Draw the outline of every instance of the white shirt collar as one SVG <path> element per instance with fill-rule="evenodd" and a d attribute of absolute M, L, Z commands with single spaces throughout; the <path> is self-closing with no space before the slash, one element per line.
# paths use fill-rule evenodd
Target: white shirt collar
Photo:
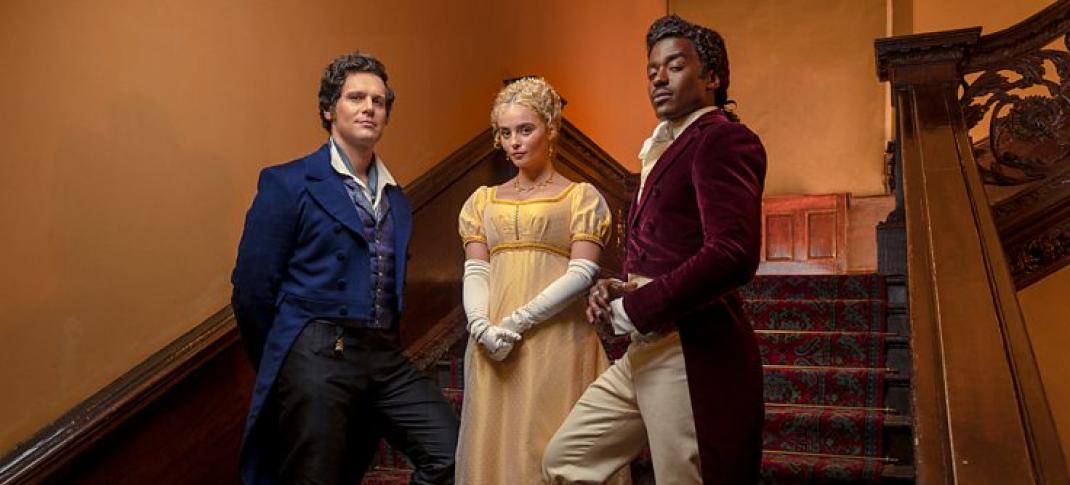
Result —
<path fill-rule="evenodd" d="M 709 106 L 695 110 L 681 120 L 677 121 L 661 121 L 655 128 L 650 138 L 645 141 L 639 155 L 640 160 L 646 160 L 646 156 L 649 152 L 654 143 L 668 142 L 674 140 L 694 122 L 700 117 L 705 114 L 718 109 L 716 106 Z"/>
<path fill-rule="evenodd" d="M 700 117 L 719 108 L 710 106 L 695 110 L 681 120 L 675 122 L 669 121 L 662 121 L 655 128 L 650 138 L 646 139 L 638 156 L 641 160 L 640 181 L 639 189 L 636 196 L 637 200 L 641 199 L 647 178 L 652 171 L 654 166 L 661 156 L 678 136 Z"/>
<path fill-rule="evenodd" d="M 377 181 L 373 206 L 377 208 L 380 196 L 387 185 L 398 185 L 390 172 L 379 156 L 375 153 L 373 163 L 375 163 Z M 357 177 L 352 173 L 340 154 L 337 146 L 332 138 L 329 138 L 331 161 L 332 168 L 338 173 L 348 177 L 355 181 L 361 189 L 368 191 L 368 188 L 364 181 Z"/>

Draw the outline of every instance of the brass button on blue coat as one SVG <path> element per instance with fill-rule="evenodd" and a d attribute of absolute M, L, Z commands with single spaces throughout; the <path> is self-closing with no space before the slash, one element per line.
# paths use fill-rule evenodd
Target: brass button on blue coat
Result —
<path fill-rule="evenodd" d="M 344 316 L 348 315 L 348 311 L 347 307 L 342 306 L 338 311 L 339 315 Z"/>
<path fill-rule="evenodd" d="M 333 227 L 333 231 L 336 233 L 340 233 L 342 230 L 343 229 L 341 224 L 339 223 L 335 223 L 335 224 Z"/>
<path fill-rule="evenodd" d="M 343 261 L 347 258 L 346 257 L 345 253 L 341 252 L 337 252 L 339 253 L 336 253 L 336 259 L 339 261 Z"/>
<path fill-rule="evenodd" d="M 347 286 L 347 282 L 344 280 L 338 280 L 336 284 L 339 290 L 345 290 Z"/>

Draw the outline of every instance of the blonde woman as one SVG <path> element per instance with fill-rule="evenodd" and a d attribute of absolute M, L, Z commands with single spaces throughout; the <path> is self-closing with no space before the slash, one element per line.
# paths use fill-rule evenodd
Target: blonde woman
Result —
<path fill-rule="evenodd" d="M 459 217 L 459 230 L 465 249 L 464 303 L 470 336 L 465 359 L 465 396 L 457 457 L 457 484 L 543 483 L 541 468 L 544 448 L 585 389 L 609 364 L 594 328 L 585 320 L 583 298 L 598 272 L 598 261 L 612 221 L 604 199 L 591 184 L 572 182 L 555 171 L 552 161 L 553 145 L 561 126 L 561 98 L 542 78 L 524 78 L 505 87 L 497 95 L 490 118 L 495 142 L 518 169 L 516 177 L 494 187 L 480 187 L 466 200 Z"/>

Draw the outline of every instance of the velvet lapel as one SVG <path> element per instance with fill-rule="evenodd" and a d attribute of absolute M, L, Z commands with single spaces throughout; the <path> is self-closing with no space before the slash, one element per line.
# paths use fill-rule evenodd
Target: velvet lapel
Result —
<path fill-rule="evenodd" d="M 647 178 L 638 206 L 632 213 L 628 223 L 634 224 L 646 206 L 653 188 L 657 186 L 659 180 L 682 155 L 693 141 L 697 138 L 700 132 L 700 126 L 714 122 L 723 116 L 719 110 L 715 110 L 701 116 L 689 125 L 661 156 Z"/>
<path fill-rule="evenodd" d="M 306 172 L 306 177 L 309 181 L 308 190 L 313 199 L 327 212 L 350 230 L 363 238 L 363 225 L 354 203 L 350 198 L 341 178 L 331 167 L 329 146 L 325 144 L 313 154 L 305 158 Z"/>

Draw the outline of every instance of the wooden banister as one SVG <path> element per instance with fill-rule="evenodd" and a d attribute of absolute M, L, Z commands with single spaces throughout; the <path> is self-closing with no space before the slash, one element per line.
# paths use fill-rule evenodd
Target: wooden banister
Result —
<path fill-rule="evenodd" d="M 972 149 L 959 97 L 965 66 L 971 65 L 971 52 L 981 46 L 1002 46 L 997 37 L 980 37 L 980 28 L 880 39 L 876 42 L 878 75 L 892 84 L 901 164 L 901 193 L 907 232 L 907 273 L 912 341 L 917 470 L 918 483 L 1070 483 L 1061 448 L 1017 298 L 1016 290 Z M 1061 1 L 1056 12 L 1070 13 Z"/>

